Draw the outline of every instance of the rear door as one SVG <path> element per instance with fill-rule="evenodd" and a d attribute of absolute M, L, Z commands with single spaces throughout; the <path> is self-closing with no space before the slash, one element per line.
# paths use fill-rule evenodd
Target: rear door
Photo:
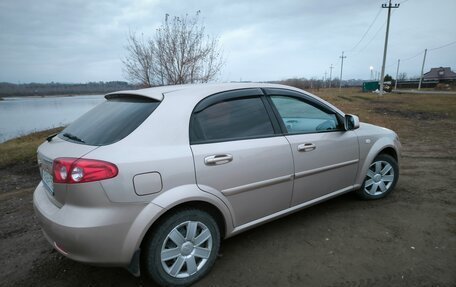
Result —
<path fill-rule="evenodd" d="M 236 227 L 266 216 L 289 207 L 292 193 L 293 161 L 289 143 L 280 133 L 280 129 L 277 122 L 270 121 L 275 118 L 269 106 L 265 106 L 265 99 L 260 89 L 244 89 L 235 91 L 225 92 L 208 97 L 198 104 L 193 112 L 190 129 L 191 145 L 195 163 L 197 184 L 203 190 L 209 191 L 214 190 L 220 191 L 226 198 L 231 206 Z"/>
<path fill-rule="evenodd" d="M 354 184 L 359 162 L 359 153 L 358 140 L 354 131 L 345 131 L 343 127 L 343 117 L 323 103 L 298 92 L 280 89 L 268 89 L 267 92 L 275 110 L 277 117 L 281 119 L 282 127 L 291 146 L 295 166 L 294 185 L 292 200 L 292 206 L 296 205 L 339 191 L 350 189 Z"/>

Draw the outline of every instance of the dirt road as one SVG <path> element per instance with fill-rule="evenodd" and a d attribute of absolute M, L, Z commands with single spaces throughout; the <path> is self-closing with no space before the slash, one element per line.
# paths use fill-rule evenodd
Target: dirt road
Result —
<path fill-rule="evenodd" d="M 385 115 L 386 102 L 364 104 L 361 98 L 354 110 L 371 107 L 377 114 L 369 115 L 370 122 L 377 122 L 393 128 L 398 132 L 404 146 L 400 179 L 395 191 L 386 199 L 375 201 L 361 201 L 350 193 L 257 228 L 223 242 L 220 257 L 211 273 L 195 286 L 456 286 L 456 185 L 455 122 L 450 116 L 422 121 L 413 114 L 408 113 Z M 21 179 L 17 181 L 18 189 L 11 185 L 0 193 L 0 286 L 150 286 L 150 282 L 132 276 L 124 269 L 94 267 L 71 261 L 60 255 L 46 242 L 34 217 L 32 205 L 32 191 L 37 182 L 36 173 L 17 174 Z M 8 171 L 2 170 L 0 177 L 11 176 Z M 400 110 L 400 103 L 394 107 Z"/>

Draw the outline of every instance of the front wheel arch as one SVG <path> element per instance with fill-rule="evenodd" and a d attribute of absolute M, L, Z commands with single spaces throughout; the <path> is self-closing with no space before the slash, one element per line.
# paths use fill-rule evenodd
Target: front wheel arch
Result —
<path fill-rule="evenodd" d="M 377 157 L 382 154 L 386 154 L 390 156 L 395 159 L 396 162 L 399 163 L 398 155 L 395 149 L 391 147 L 386 147 L 379 152 L 376 157 Z"/>

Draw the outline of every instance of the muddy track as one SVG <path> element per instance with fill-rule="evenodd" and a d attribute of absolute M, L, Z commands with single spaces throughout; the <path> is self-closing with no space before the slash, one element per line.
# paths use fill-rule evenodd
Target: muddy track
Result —
<path fill-rule="evenodd" d="M 223 242 L 221 256 L 210 274 L 196 286 L 420 286 L 454 286 L 456 282 L 456 198 L 454 194 L 456 161 L 451 155 L 447 159 L 406 156 L 402 162 L 401 178 L 394 193 L 386 199 L 372 202 L 359 200 L 351 194 L 345 195 L 262 226 Z M 133 277 L 124 269 L 95 267 L 71 261 L 54 251 L 44 238 L 34 216 L 32 204 L 32 187 L 0 194 L 0 243 L 0 286 L 148 286 L 153 284 L 143 279 Z M 29 175 L 21 181 L 37 184 L 35 175 Z"/>

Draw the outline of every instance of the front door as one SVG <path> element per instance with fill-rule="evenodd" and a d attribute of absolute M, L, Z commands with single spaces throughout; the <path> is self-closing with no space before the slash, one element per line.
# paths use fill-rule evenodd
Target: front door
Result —
<path fill-rule="evenodd" d="M 353 131 L 334 131 L 336 132 L 295 135 L 286 136 L 291 145 L 295 164 L 295 178 L 292 202 L 292 206 L 324 196 L 330 193 L 350 189 L 353 187 L 358 167 L 358 143 L 356 135 Z"/>
<path fill-rule="evenodd" d="M 286 137 L 291 146 L 295 166 L 294 185 L 291 205 L 293 206 L 325 196 L 331 193 L 351 189 L 354 184 L 359 162 L 358 140 L 354 131 L 344 131 L 342 116 L 328 106 L 314 100 L 310 97 L 293 92 L 276 89 L 270 89 L 268 93 L 286 132 Z"/>

